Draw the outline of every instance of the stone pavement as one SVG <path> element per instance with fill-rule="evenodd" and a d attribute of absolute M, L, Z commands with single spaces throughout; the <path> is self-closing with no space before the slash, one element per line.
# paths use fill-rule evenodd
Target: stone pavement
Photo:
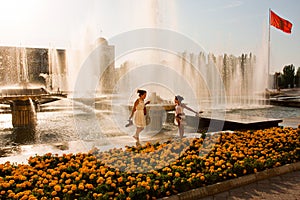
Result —
<path fill-rule="evenodd" d="M 204 198 L 200 198 L 200 200 L 246 200 L 244 199 L 251 200 L 260 200 L 264 199 L 269 200 L 295 200 L 300 199 L 300 171 L 297 171 L 273 177 L 253 183 L 237 188 L 211 196 L 206 197 Z"/>

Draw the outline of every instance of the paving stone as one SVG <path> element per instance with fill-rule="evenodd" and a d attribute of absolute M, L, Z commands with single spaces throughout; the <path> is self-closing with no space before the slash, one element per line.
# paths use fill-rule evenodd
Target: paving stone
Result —
<path fill-rule="evenodd" d="M 300 176 L 300 171 L 295 171 L 297 172 L 292 172 L 275 177 L 273 177 L 250 184 L 233 189 L 229 190 L 227 193 L 225 192 L 207 197 L 208 199 L 213 197 L 213 200 L 221 199 L 236 200 L 246 199 L 253 200 L 296 200 L 296 199 L 300 200 L 300 178 L 297 176 Z"/>
<path fill-rule="evenodd" d="M 214 196 L 214 200 L 223 200 L 228 198 L 229 196 L 229 192 L 228 191 L 215 195 Z"/>

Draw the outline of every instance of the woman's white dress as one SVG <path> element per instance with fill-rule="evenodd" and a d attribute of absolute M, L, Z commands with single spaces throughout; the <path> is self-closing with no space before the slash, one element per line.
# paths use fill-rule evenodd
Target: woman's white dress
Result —
<path fill-rule="evenodd" d="M 133 121 L 134 124 L 138 127 L 145 127 L 146 125 L 146 119 L 144 113 L 144 108 L 145 106 L 144 101 L 140 100 L 139 101 L 139 102 L 137 106 L 136 105 L 136 110 L 134 114 Z"/>

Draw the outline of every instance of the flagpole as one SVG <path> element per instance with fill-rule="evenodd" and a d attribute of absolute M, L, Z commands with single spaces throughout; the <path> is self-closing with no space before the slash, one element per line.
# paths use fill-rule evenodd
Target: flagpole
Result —
<path fill-rule="evenodd" d="M 268 30 L 268 63 L 267 78 L 267 89 L 269 86 L 269 81 L 270 83 L 269 79 L 270 65 L 270 13 L 271 9 L 269 7 L 269 12 L 268 17 L 269 17 L 268 21 L 269 25 Z"/>

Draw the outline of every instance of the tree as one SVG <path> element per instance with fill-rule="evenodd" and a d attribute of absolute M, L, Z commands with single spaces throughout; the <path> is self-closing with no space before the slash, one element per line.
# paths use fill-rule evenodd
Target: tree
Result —
<path fill-rule="evenodd" d="M 284 87 L 287 88 L 294 88 L 295 76 L 295 67 L 292 63 L 291 65 L 288 65 L 283 68 L 283 75 Z"/>
<path fill-rule="evenodd" d="M 297 88 L 298 87 L 299 89 L 300 85 L 300 67 L 298 67 L 295 78 L 295 83 Z"/>

